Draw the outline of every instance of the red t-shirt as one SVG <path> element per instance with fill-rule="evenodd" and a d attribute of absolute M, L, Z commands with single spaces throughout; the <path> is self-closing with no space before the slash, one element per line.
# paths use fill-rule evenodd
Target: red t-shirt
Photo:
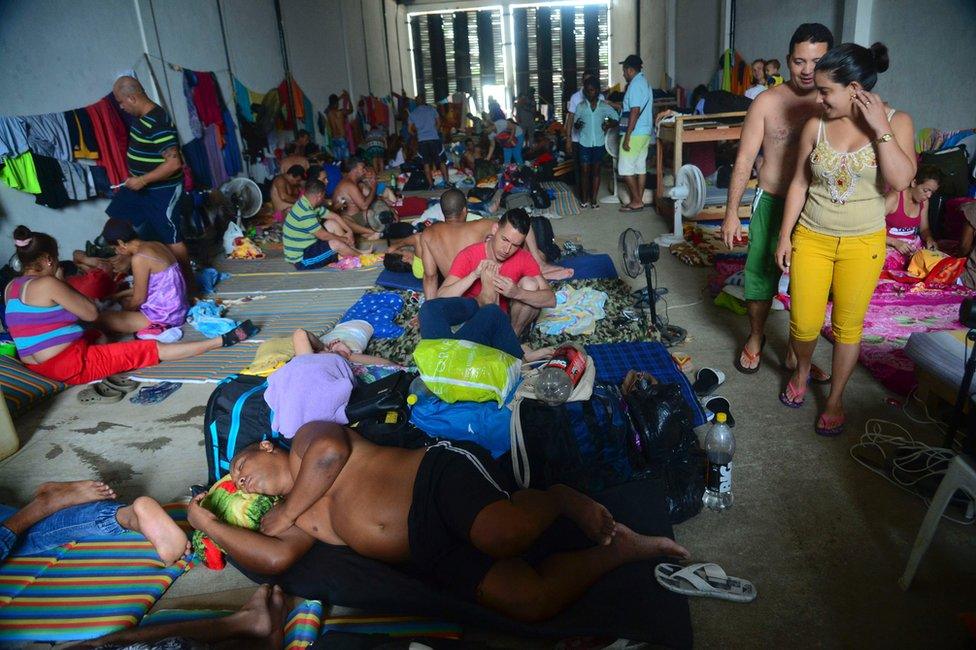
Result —
<path fill-rule="evenodd" d="M 537 263 L 530 253 L 520 248 L 509 258 L 500 265 L 500 274 L 510 279 L 517 284 L 523 277 L 535 277 L 541 275 L 541 270 Z M 474 270 L 482 260 L 487 259 L 486 242 L 481 242 L 471 245 L 459 252 L 452 264 L 449 274 L 459 278 L 463 278 Z M 467 297 L 476 297 L 480 295 L 482 287 L 482 282 L 478 278 L 463 295 Z M 508 312 L 508 299 L 503 296 L 499 296 L 499 307 Z"/>

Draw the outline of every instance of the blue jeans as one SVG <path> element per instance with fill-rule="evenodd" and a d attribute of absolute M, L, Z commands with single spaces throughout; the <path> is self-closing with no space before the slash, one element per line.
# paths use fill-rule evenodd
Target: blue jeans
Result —
<path fill-rule="evenodd" d="M 74 506 L 58 511 L 36 523 L 19 536 L 0 524 L 0 561 L 12 554 L 19 556 L 36 555 L 67 543 L 93 536 L 109 536 L 122 534 L 126 530 L 117 522 L 116 513 L 124 504 L 111 500 L 101 500 Z M 17 512 L 17 509 L 0 504 L 0 522 L 4 521 Z"/>
<path fill-rule="evenodd" d="M 452 297 L 454 298 L 439 298 L 425 301 L 421 307 L 419 314 L 420 335 L 422 339 L 456 339 L 465 340 L 495 348 L 521 359 L 524 353 L 507 314 L 496 305 L 479 306 L 474 298 Z M 451 328 L 463 324 L 455 333 Z"/>
<path fill-rule="evenodd" d="M 516 139 L 515 147 L 503 148 L 504 162 L 506 165 L 513 162 L 520 166 L 524 163 L 522 151 L 525 138 L 524 135 L 520 135 Z"/>

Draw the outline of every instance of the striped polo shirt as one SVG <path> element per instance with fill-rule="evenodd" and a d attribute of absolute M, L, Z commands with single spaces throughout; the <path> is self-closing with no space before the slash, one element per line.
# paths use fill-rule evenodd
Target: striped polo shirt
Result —
<path fill-rule="evenodd" d="M 129 131 L 127 154 L 127 162 L 130 175 L 136 177 L 149 173 L 164 162 L 163 152 L 173 147 L 179 148 L 177 133 L 166 111 L 161 106 L 157 106 L 145 115 L 134 119 Z M 171 188 L 182 183 L 182 170 L 178 169 L 168 178 L 146 185 L 150 189 Z"/>
<path fill-rule="evenodd" d="M 307 198 L 302 195 L 286 216 L 283 226 L 283 240 L 284 256 L 288 262 L 295 263 L 301 260 L 305 249 L 317 241 L 314 233 L 322 228 L 320 220 L 326 210 L 322 207 L 312 208 Z"/>

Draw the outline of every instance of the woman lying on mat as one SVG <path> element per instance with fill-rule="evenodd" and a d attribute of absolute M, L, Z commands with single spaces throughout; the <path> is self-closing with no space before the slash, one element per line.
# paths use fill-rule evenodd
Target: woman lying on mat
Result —
<path fill-rule="evenodd" d="M 73 385 L 97 381 L 111 375 L 154 365 L 161 361 L 185 359 L 222 346 L 231 346 L 252 336 L 260 330 L 248 320 L 220 337 L 187 343 L 162 344 L 153 340 L 137 340 L 105 344 L 103 335 L 96 329 L 83 329 L 81 322 L 94 323 L 99 316 L 95 303 L 75 290 L 61 278 L 56 240 L 48 234 L 34 232 L 21 224 L 14 231 L 14 242 L 24 275 L 11 281 L 5 289 L 6 323 L 22 362 L 41 375 Z"/>
<path fill-rule="evenodd" d="M 375 374 L 370 367 L 380 367 L 393 369 L 400 369 L 400 365 L 385 358 L 353 352 L 353 347 L 360 347 L 352 345 L 339 336 L 327 335 L 324 341 L 315 335 L 303 329 L 298 329 L 293 334 L 293 342 L 296 356 L 305 354 L 328 353 L 337 354 L 349 362 L 355 376 L 360 377 L 366 373 Z"/>
<path fill-rule="evenodd" d="M 129 260 L 133 281 L 131 289 L 118 295 L 122 310 L 102 313 L 96 322 L 102 329 L 123 334 L 135 333 L 138 339 L 168 342 L 179 340 L 183 335 L 179 327 L 185 322 L 188 305 L 188 298 L 185 280 L 178 261 L 166 245 L 157 242 L 140 240 L 130 222 L 120 219 L 110 218 L 103 227 L 102 238 L 115 248 L 118 255 Z"/>
<path fill-rule="evenodd" d="M 143 534 L 153 546 L 163 562 L 169 566 L 190 551 L 187 536 L 156 501 L 146 496 L 139 497 L 129 506 L 115 500 L 116 494 L 110 487 L 99 481 L 84 480 L 69 482 L 53 482 L 41 484 L 31 501 L 19 510 L 0 504 L 0 562 L 11 555 L 26 556 L 39 554 L 64 544 L 93 536 L 120 535 L 128 530 Z"/>

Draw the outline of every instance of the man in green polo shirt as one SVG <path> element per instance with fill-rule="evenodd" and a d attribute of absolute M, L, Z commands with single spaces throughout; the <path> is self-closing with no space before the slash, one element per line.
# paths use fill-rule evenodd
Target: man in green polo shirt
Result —
<path fill-rule="evenodd" d="M 326 198 L 326 187 L 321 181 L 312 179 L 307 182 L 303 196 L 294 204 L 285 219 L 283 227 L 283 242 L 285 258 L 299 270 L 305 270 L 319 268 L 337 260 L 339 256 L 356 256 L 360 253 L 344 241 L 341 236 L 328 231 L 322 221 L 328 212 L 323 205 Z"/>

